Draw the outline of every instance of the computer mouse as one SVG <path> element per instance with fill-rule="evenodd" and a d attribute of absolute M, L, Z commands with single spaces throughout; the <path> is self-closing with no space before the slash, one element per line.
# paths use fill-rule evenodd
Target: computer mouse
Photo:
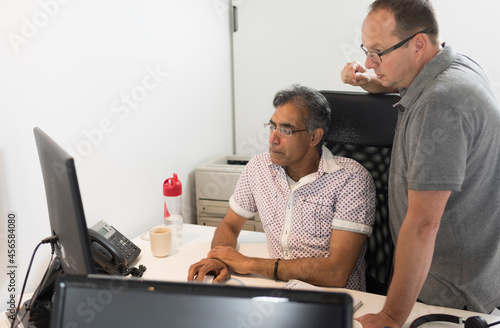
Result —
<path fill-rule="evenodd" d="M 230 277 L 232 278 L 230 278 L 224 282 L 225 285 L 232 286 L 244 286 L 245 284 L 240 280 L 236 278 Z"/>
<path fill-rule="evenodd" d="M 202 283 L 206 283 L 209 284 L 213 283 L 213 281 L 215 277 L 214 275 L 206 275 L 203 279 Z"/>

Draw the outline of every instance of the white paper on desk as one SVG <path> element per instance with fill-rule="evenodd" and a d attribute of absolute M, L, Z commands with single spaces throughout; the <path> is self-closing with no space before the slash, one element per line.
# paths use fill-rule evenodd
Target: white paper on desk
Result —
<path fill-rule="evenodd" d="M 292 279 L 287 282 L 284 287 L 286 289 L 295 289 L 323 291 L 328 291 L 322 288 L 296 279 Z M 351 296 L 353 299 L 353 312 L 355 312 L 362 304 L 362 300 Z"/>

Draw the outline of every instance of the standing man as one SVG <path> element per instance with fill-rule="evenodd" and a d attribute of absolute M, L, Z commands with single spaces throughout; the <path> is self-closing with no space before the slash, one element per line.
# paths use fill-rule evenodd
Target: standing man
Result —
<path fill-rule="evenodd" d="M 207 273 L 214 273 L 214 282 L 222 282 L 229 277 L 229 268 L 240 274 L 257 274 L 278 280 L 299 279 L 315 285 L 343 287 L 358 290 L 365 290 L 365 262 L 366 238 L 372 231 L 375 209 L 375 187 L 370 173 L 354 160 L 335 156 L 322 144 L 330 123 L 330 109 L 327 101 L 319 92 L 303 86 L 294 86 L 276 93 L 274 101 L 275 112 L 266 127 L 270 131 L 268 152 L 255 156 L 246 166 L 240 177 L 233 195 L 230 200 L 230 207 L 225 217 L 218 226 L 212 241 L 212 249 L 206 258 L 192 265 L 188 273 L 188 280 L 202 280 Z M 246 257 L 236 250 L 238 236 L 246 220 L 254 216 L 258 211 L 266 234 L 270 259 Z"/>
<path fill-rule="evenodd" d="M 500 305 L 500 163 L 500 111 L 491 86 L 480 66 L 465 56 L 456 54 L 449 45 L 439 43 L 438 26 L 433 8 L 429 0 L 375 0 L 362 26 L 362 48 L 367 55 L 365 66 L 355 62 L 347 64 L 341 74 L 342 82 L 361 87 L 370 92 L 399 92 L 402 98 L 395 106 L 400 112 L 394 141 L 389 180 L 389 206 L 391 229 L 396 247 L 395 271 L 384 308 L 381 312 L 359 318 L 364 327 L 402 327 L 417 299 L 426 303 L 488 313 Z"/>

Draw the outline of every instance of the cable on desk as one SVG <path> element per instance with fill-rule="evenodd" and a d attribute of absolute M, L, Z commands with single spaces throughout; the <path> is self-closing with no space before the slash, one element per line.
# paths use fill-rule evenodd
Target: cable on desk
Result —
<path fill-rule="evenodd" d="M 52 236 L 44 239 L 36 246 L 31 258 L 26 274 L 26 275 L 21 292 L 19 300 L 18 305 L 14 314 L 14 317 L 11 323 L 11 328 L 15 328 L 15 323 L 17 319 L 22 302 L 22 297 L 23 297 L 27 282 L 34 258 L 39 248 L 42 244 L 51 243 L 52 252 L 51 253 L 51 258 L 49 262 L 49 268 L 53 260 L 53 256 L 55 251 L 54 249 L 54 245 L 57 240 L 57 236 Z M 21 323 L 24 318 L 28 313 L 28 311 L 26 311 L 22 317 L 18 321 L 17 327 Z M 35 291 L 34 296 L 40 286 L 40 284 Z M 31 307 L 31 301 L 30 304 Z"/>
<path fill-rule="evenodd" d="M 145 272 L 147 268 L 143 265 L 140 265 L 139 268 L 134 267 L 130 267 L 130 268 L 123 264 L 120 264 L 116 265 L 113 271 L 113 274 L 121 276 L 126 276 L 130 274 L 131 276 L 136 277 L 142 277 L 143 273 Z"/>

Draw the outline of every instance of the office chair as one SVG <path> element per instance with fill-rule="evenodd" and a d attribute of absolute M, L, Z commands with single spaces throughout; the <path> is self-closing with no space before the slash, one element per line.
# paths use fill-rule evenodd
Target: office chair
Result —
<path fill-rule="evenodd" d="M 355 92 L 321 91 L 331 106 L 331 121 L 329 134 L 325 137 L 325 146 L 331 150 L 333 154 L 354 159 L 364 166 L 372 174 L 376 188 L 376 215 L 372 234 L 367 241 L 367 251 L 365 255 L 367 292 L 386 295 L 392 273 L 394 245 L 390 233 L 388 211 L 388 177 L 391 152 L 397 117 L 397 110 L 392 106 L 400 100 L 399 94 L 374 94 Z"/>

